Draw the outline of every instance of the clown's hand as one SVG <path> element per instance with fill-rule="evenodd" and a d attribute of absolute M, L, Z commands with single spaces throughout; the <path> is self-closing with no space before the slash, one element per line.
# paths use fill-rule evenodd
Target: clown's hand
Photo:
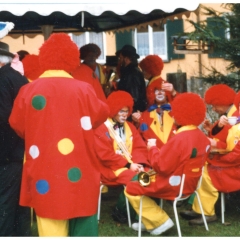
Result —
<path fill-rule="evenodd" d="M 209 141 L 210 141 L 211 147 L 216 147 L 217 145 L 217 141 L 213 139 L 208 137 Z"/>
<path fill-rule="evenodd" d="M 139 111 L 135 112 L 132 114 L 132 120 L 135 122 L 139 122 L 141 117 L 141 112 Z"/>
<path fill-rule="evenodd" d="M 163 90 L 171 92 L 174 97 L 176 95 L 176 91 L 173 86 L 173 84 L 166 82 L 164 83 L 162 83 L 162 90 Z"/>
<path fill-rule="evenodd" d="M 228 124 L 228 118 L 224 115 L 222 115 L 219 120 L 218 123 L 218 125 L 220 128 Z"/>

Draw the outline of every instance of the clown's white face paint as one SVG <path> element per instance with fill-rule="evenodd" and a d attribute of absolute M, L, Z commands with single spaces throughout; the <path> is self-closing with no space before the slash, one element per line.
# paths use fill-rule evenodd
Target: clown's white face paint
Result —
<path fill-rule="evenodd" d="M 115 121 L 121 124 L 123 124 L 127 119 L 129 111 L 128 107 L 123 107 L 114 118 Z"/>
<path fill-rule="evenodd" d="M 166 97 L 165 91 L 164 90 L 156 89 L 155 92 L 155 99 L 156 103 L 161 104 L 165 103 L 167 102 Z"/>

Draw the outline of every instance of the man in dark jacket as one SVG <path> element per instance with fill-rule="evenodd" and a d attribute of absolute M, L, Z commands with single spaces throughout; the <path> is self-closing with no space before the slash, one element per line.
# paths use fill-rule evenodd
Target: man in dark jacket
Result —
<path fill-rule="evenodd" d="M 129 45 L 125 45 L 122 49 L 117 52 L 117 55 L 119 55 L 119 60 L 121 65 L 120 74 L 120 80 L 117 87 L 118 90 L 122 90 L 127 92 L 130 93 L 134 100 L 133 113 L 138 111 L 142 112 L 146 109 L 147 105 L 146 92 L 146 87 L 144 78 L 143 74 L 138 67 L 138 63 L 137 60 L 140 56 L 136 53 L 136 49 L 133 46 Z M 130 120 L 132 119 L 127 119 Z"/>
<path fill-rule="evenodd" d="M 10 126 L 8 121 L 12 108 L 14 100 L 20 88 L 29 81 L 17 71 L 12 68 L 10 64 L 14 55 L 8 51 L 8 45 L 0 41 L 0 236 L 30 236 L 31 225 L 30 208 L 19 206 L 20 187 L 24 154 L 24 142 L 14 131 Z"/>

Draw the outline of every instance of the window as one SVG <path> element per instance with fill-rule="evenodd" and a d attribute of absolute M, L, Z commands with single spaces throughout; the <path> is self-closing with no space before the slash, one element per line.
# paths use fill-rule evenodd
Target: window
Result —
<path fill-rule="evenodd" d="M 140 56 L 140 60 L 141 59 L 150 54 L 154 54 L 158 55 L 164 60 L 168 60 L 167 53 L 167 43 L 166 45 L 167 39 L 166 29 L 166 25 L 165 23 L 162 29 L 158 26 L 152 26 L 154 27 L 148 26 L 147 28 L 143 29 L 136 29 L 135 32 L 135 44 L 137 51 L 137 52 Z"/>
<path fill-rule="evenodd" d="M 77 44 L 78 48 L 79 48 L 86 44 L 91 43 L 97 44 L 101 50 L 101 55 L 98 57 L 97 62 L 100 63 L 105 63 L 106 51 L 106 44 L 105 33 L 86 32 L 78 34 L 72 33 L 69 34 L 72 40 Z"/>

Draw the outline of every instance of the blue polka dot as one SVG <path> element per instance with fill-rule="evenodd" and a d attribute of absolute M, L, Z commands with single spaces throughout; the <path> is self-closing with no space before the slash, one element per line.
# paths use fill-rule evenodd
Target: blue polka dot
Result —
<path fill-rule="evenodd" d="M 146 123 L 142 123 L 140 126 L 140 130 L 143 131 L 149 130 L 148 129 L 148 125 Z"/>
<path fill-rule="evenodd" d="M 40 180 L 38 181 L 37 181 L 36 185 L 36 189 L 38 193 L 42 194 L 46 194 L 49 190 L 49 185 L 47 181 L 45 180 Z"/>
<path fill-rule="evenodd" d="M 110 139 L 111 139 L 109 132 L 106 132 L 106 136 Z"/>

